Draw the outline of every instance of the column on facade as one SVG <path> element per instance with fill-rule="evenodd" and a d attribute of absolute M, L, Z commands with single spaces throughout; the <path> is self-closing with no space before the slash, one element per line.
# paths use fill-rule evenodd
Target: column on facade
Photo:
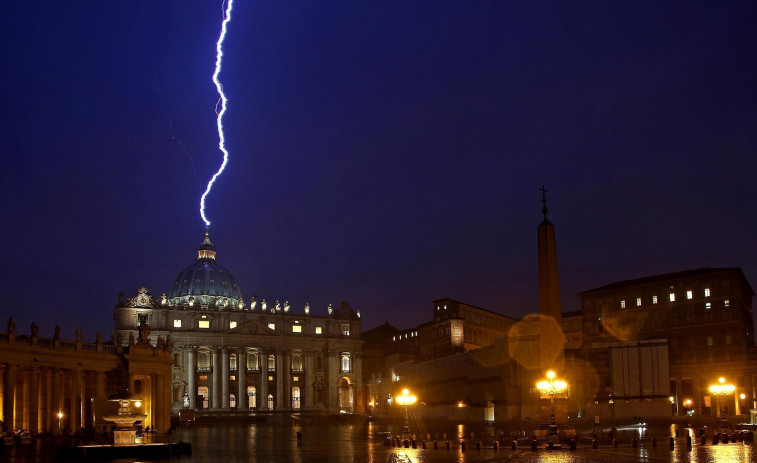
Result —
<path fill-rule="evenodd" d="M 237 354 L 237 383 L 238 387 L 237 394 L 237 410 L 246 410 L 248 407 L 248 400 L 246 388 L 247 388 L 247 364 L 245 348 L 239 348 Z"/>
<path fill-rule="evenodd" d="M 62 412 L 61 387 L 61 370 L 53 367 L 51 377 L 51 400 L 50 404 L 51 428 L 55 434 L 60 434 L 62 430 L 61 427 L 61 422 L 58 414 Z"/>
<path fill-rule="evenodd" d="M 187 349 L 187 358 L 186 367 L 188 378 L 188 390 L 189 404 L 191 409 L 195 409 L 197 407 L 196 400 L 197 393 L 196 378 L 197 371 L 196 352 L 196 348 L 190 345 Z"/>
<path fill-rule="evenodd" d="M 74 369 L 70 370 L 71 378 L 70 404 L 71 414 L 70 420 L 71 426 L 71 431 L 74 433 L 78 433 L 81 427 L 81 408 L 82 404 L 81 389 L 81 371 Z M 131 374 L 130 377 L 134 377 Z"/>
<path fill-rule="evenodd" d="M 353 380 L 352 393 L 354 403 L 353 406 L 353 410 L 359 413 L 365 412 L 365 395 L 363 391 L 362 364 L 362 352 L 353 352 L 352 355 L 353 360 L 351 365 L 353 374 L 352 375 Z"/>
<path fill-rule="evenodd" d="M 324 374 L 325 378 L 328 378 L 326 382 L 327 394 L 327 407 L 331 410 L 338 410 L 339 406 L 338 398 L 339 388 L 339 378 L 338 374 L 339 370 L 339 363 L 338 352 L 330 350 L 327 353 L 326 365 L 328 370 Z"/>
<path fill-rule="evenodd" d="M 30 369 L 29 388 L 29 419 L 28 428 L 32 434 L 37 434 L 39 431 L 39 414 L 40 410 L 39 397 L 39 368 L 34 367 Z"/>
<path fill-rule="evenodd" d="M 229 348 L 221 348 L 222 375 L 221 380 L 221 406 L 224 410 L 229 408 Z"/>
<path fill-rule="evenodd" d="M 16 376 L 15 378 L 16 369 L 15 365 L 10 364 L 6 364 L 3 379 L 3 420 L 10 429 L 13 425 L 14 421 L 14 406 L 15 390 Z"/>
<path fill-rule="evenodd" d="M 28 372 L 23 368 L 16 369 L 15 400 L 15 409 L 14 413 L 15 419 L 13 425 L 13 429 L 27 429 L 28 405 L 25 400 L 25 392 L 28 399 Z"/>
<path fill-rule="evenodd" d="M 50 408 L 49 368 L 41 368 L 39 372 L 39 421 L 38 425 L 40 432 L 50 432 Z"/>
<path fill-rule="evenodd" d="M 290 409 L 292 407 L 291 392 L 291 358 L 292 353 L 288 350 L 283 352 L 283 366 L 282 370 L 283 380 L 283 387 L 282 385 L 283 396 L 282 401 L 284 405 L 284 408 Z"/>
<path fill-rule="evenodd" d="M 222 362 L 220 349 L 216 347 L 217 348 L 213 348 L 213 359 L 212 382 L 212 409 L 217 409 L 221 407 L 221 390 Z"/>
<path fill-rule="evenodd" d="M 283 358 L 283 353 L 281 349 L 277 349 L 275 353 L 276 358 L 275 362 L 276 372 L 276 389 L 275 406 L 277 410 L 283 408 L 283 363 L 282 356 Z"/>
<path fill-rule="evenodd" d="M 675 401 L 675 415 L 679 415 L 683 412 L 682 405 L 679 401 L 681 400 L 681 382 L 677 379 L 671 379 L 671 381 L 674 385 L 675 392 L 673 395 L 673 391 L 670 391 Z"/>
<path fill-rule="evenodd" d="M 83 411 L 82 418 L 82 427 L 86 429 L 94 429 L 94 426 L 92 414 L 92 399 L 95 395 L 94 391 L 95 371 L 85 371 L 82 373 L 83 377 L 83 398 L 82 407 Z"/>
<path fill-rule="evenodd" d="M 165 400 L 166 389 L 165 388 L 165 376 L 160 374 L 154 374 L 152 382 L 151 400 L 152 410 L 152 426 L 162 431 L 166 430 L 168 427 L 164 421 L 164 414 L 166 405 Z"/>
<path fill-rule="evenodd" d="M 268 376 L 267 361 L 267 352 L 261 349 L 259 356 L 259 367 L 260 375 L 259 373 L 260 384 L 257 401 L 258 401 L 258 410 L 268 410 L 267 395 Z"/>
<path fill-rule="evenodd" d="M 313 406 L 314 389 L 313 371 L 314 366 L 313 363 L 313 353 L 309 351 L 304 353 L 304 386 L 302 389 L 303 399 L 302 397 L 303 408 L 309 408 Z"/>

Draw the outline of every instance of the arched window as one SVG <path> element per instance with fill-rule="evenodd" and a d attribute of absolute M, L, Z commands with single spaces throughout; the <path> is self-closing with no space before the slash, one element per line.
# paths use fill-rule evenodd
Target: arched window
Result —
<path fill-rule="evenodd" d="M 255 371 L 259 369 L 259 360 L 258 353 L 254 352 L 248 352 L 247 363 L 247 368 L 248 370 Z"/>
<path fill-rule="evenodd" d="M 351 368 L 351 361 L 350 354 L 348 353 L 342 353 L 341 356 L 341 371 L 344 372 L 350 372 Z"/>
<path fill-rule="evenodd" d="M 291 392 L 291 397 L 292 403 L 291 405 L 294 410 L 299 410 L 300 408 L 300 402 L 301 397 L 300 392 L 300 388 L 298 387 L 292 387 Z"/>
<path fill-rule="evenodd" d="M 301 371 L 303 366 L 302 365 L 302 358 L 301 354 L 297 353 L 293 353 L 295 354 L 292 354 L 292 370 L 295 371 Z"/>
<path fill-rule="evenodd" d="M 257 407 L 256 392 L 256 387 L 254 386 L 248 386 L 247 388 L 248 402 L 248 408 L 251 409 L 256 409 Z"/>
<path fill-rule="evenodd" d="M 210 368 L 210 356 L 208 352 L 203 351 L 198 353 L 198 369 L 201 370 L 209 370 Z"/>
<path fill-rule="evenodd" d="M 272 394 L 268 394 L 267 398 L 268 408 L 270 410 L 274 410 L 274 397 Z"/>
<path fill-rule="evenodd" d="M 230 408 L 236 408 L 237 404 L 236 403 L 236 395 L 234 394 L 230 394 L 229 397 L 229 404 Z"/>
<path fill-rule="evenodd" d="M 274 355 L 268 355 L 267 362 L 268 367 L 268 371 L 275 371 L 276 369 L 276 360 Z"/>
<path fill-rule="evenodd" d="M 235 354 L 231 354 L 229 357 L 229 366 L 230 370 L 237 370 L 237 355 Z"/>

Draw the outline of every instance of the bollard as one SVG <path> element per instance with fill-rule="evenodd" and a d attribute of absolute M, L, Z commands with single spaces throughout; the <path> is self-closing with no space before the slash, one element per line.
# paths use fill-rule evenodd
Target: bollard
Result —
<path fill-rule="evenodd" d="M 476 444 L 476 449 L 480 451 L 482 448 L 482 443 L 481 441 L 477 441 Z"/>
<path fill-rule="evenodd" d="M 411 445 L 413 449 L 417 449 L 417 442 L 414 438 L 411 442 Z"/>
<path fill-rule="evenodd" d="M 595 437 L 592 442 L 592 449 L 598 449 L 598 441 Z"/>
<path fill-rule="evenodd" d="M 446 441 L 446 449 L 449 450 L 451 449 L 451 446 L 450 441 Z"/>
<path fill-rule="evenodd" d="M 674 437 L 671 436 L 669 439 L 669 445 L 671 449 L 674 448 L 675 444 Z"/>
<path fill-rule="evenodd" d="M 706 437 L 706 435 L 703 435 L 701 441 L 701 445 L 704 446 L 707 444 Z"/>
<path fill-rule="evenodd" d="M 728 432 L 723 432 L 722 436 L 721 436 L 723 445 L 724 444 L 727 444 L 729 441 L 729 437 L 727 433 Z"/>
<path fill-rule="evenodd" d="M 532 451 L 536 451 L 537 447 L 537 442 L 534 438 L 531 442 L 531 449 Z"/>
<path fill-rule="evenodd" d="M 718 445 L 720 436 L 718 432 L 715 432 L 713 435 L 712 445 Z"/>
<path fill-rule="evenodd" d="M 547 449 L 551 451 L 552 449 L 553 451 L 554 446 L 553 442 L 551 440 L 549 441 L 548 441 L 547 445 Z"/>
<path fill-rule="evenodd" d="M 569 442 L 570 450 L 571 450 L 575 451 L 577 446 L 577 442 L 575 438 L 572 438 Z"/>
<path fill-rule="evenodd" d="M 426 440 L 422 440 L 422 449 L 426 449 L 427 448 L 426 445 Z"/>
<path fill-rule="evenodd" d="M 638 444 L 636 437 L 632 438 L 631 443 L 632 448 L 637 448 Z"/>
<path fill-rule="evenodd" d="M 513 451 L 517 450 L 518 446 L 517 440 L 513 440 L 511 443 L 511 448 Z"/>
<path fill-rule="evenodd" d="M 499 441 L 495 440 L 494 442 L 493 440 L 493 450 L 498 451 L 500 447 L 500 445 Z"/>
<path fill-rule="evenodd" d="M 465 443 L 464 439 L 463 441 L 462 439 L 460 442 L 461 451 L 463 451 L 464 452 L 466 448 Z"/>
<path fill-rule="evenodd" d="M 657 447 L 657 441 L 656 437 L 653 437 L 652 440 L 652 447 L 655 448 Z"/>
<path fill-rule="evenodd" d="M 436 440 L 434 440 L 434 449 L 438 449 L 438 441 Z"/>
<path fill-rule="evenodd" d="M 692 448 L 692 439 L 690 435 L 687 435 L 686 438 L 686 444 L 688 449 L 691 450 Z"/>
<path fill-rule="evenodd" d="M 612 442 L 613 448 L 618 448 L 618 446 L 617 439 L 613 439 Z"/>

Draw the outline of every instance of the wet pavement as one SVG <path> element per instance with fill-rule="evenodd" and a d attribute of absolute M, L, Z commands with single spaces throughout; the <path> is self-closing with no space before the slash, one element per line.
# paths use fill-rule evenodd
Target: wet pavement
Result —
<path fill-rule="evenodd" d="M 671 450 L 667 441 L 675 431 L 673 427 L 622 432 L 616 449 L 607 440 L 597 449 L 591 449 L 591 442 L 580 442 L 576 451 L 565 450 L 551 451 L 540 449 L 534 452 L 527 445 L 513 451 L 509 444 L 503 444 L 500 450 L 493 450 L 493 430 L 476 433 L 476 437 L 470 438 L 470 428 L 450 426 L 429 430 L 432 440 L 438 431 L 440 439 L 439 449 L 434 449 L 431 442 L 427 443 L 427 449 L 421 449 L 421 439 L 427 435 L 418 436 L 418 449 L 386 447 L 384 433 L 389 432 L 394 435 L 402 433 L 399 425 L 346 424 L 324 423 L 298 427 L 259 425 L 197 425 L 182 427 L 169 436 L 156 436 L 155 441 L 192 442 L 192 456 L 174 457 L 170 460 L 140 459 L 135 458 L 111 460 L 117 463 L 140 461 L 149 462 L 165 461 L 193 463 L 216 462 L 277 462 L 308 463 L 312 462 L 361 463 L 514 462 L 566 463 L 579 462 L 689 462 L 693 463 L 716 462 L 757 462 L 757 456 L 754 445 L 741 442 L 713 445 L 710 438 L 707 445 L 701 445 L 701 439 L 694 439 L 690 450 L 686 445 L 686 433 L 694 431 L 681 430 L 680 437 L 674 439 L 675 447 Z M 50 462 L 57 447 L 63 443 L 62 438 L 40 438 L 32 445 L 0 450 L 0 461 L 15 462 Z M 446 450 L 442 434 L 446 431 L 453 448 Z M 464 452 L 457 443 L 458 435 L 465 436 L 466 447 Z M 638 449 L 631 448 L 631 437 L 640 438 Z M 302 431 L 303 441 L 300 447 L 297 443 L 296 430 Z M 652 447 L 650 438 L 657 435 L 658 446 Z M 475 448 L 479 440 L 484 445 L 480 451 Z"/>

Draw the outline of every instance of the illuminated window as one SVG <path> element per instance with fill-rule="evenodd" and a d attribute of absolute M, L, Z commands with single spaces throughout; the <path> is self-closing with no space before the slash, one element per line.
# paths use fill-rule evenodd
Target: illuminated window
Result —
<path fill-rule="evenodd" d="M 257 408 L 256 403 L 256 387 L 254 386 L 248 386 L 247 388 L 248 402 L 248 408 L 251 409 L 255 409 Z"/>
<path fill-rule="evenodd" d="M 198 327 L 204 329 L 209 329 L 210 327 L 210 321 L 208 320 L 199 320 L 198 323 Z"/>
<path fill-rule="evenodd" d="M 231 354 L 229 357 L 229 364 L 230 370 L 237 370 L 237 355 L 235 354 Z"/>
<path fill-rule="evenodd" d="M 625 308 L 626 306 L 626 302 L 625 300 L 621 300 L 620 302 L 620 306 L 621 308 Z"/>
<path fill-rule="evenodd" d="M 322 327 L 320 326 L 316 326 L 315 329 L 315 334 L 319 335 L 322 334 Z"/>
<path fill-rule="evenodd" d="M 271 410 L 275 409 L 274 408 L 274 398 L 272 394 L 268 394 L 267 398 L 268 408 Z"/>
<path fill-rule="evenodd" d="M 231 408 L 236 408 L 236 395 L 234 394 L 230 394 L 229 399 L 229 404 Z"/>
<path fill-rule="evenodd" d="M 302 331 L 302 326 L 300 325 L 293 325 L 292 328 L 292 332 L 295 333 L 301 333 Z"/>
<path fill-rule="evenodd" d="M 200 352 L 198 355 L 198 368 L 201 370 L 208 370 L 210 367 L 210 356 L 208 352 Z"/>
<path fill-rule="evenodd" d="M 726 335 L 726 344 L 732 344 L 732 336 L 730 335 Z"/>
<path fill-rule="evenodd" d="M 180 328 L 182 325 L 182 321 L 179 319 L 175 319 L 174 318 L 173 323 L 174 328 Z"/>
<path fill-rule="evenodd" d="M 705 305 L 705 307 L 707 310 L 711 309 L 711 303 L 709 302 L 708 301 Z"/>
<path fill-rule="evenodd" d="M 299 377 L 297 376 L 293 376 L 293 379 L 292 377 L 293 382 L 297 382 L 299 381 Z"/>
<path fill-rule="evenodd" d="M 292 354 L 292 358 L 291 360 L 292 364 L 291 366 L 293 371 L 298 371 L 302 370 L 303 365 L 302 364 L 302 357 L 300 354 L 296 353 Z"/>
<path fill-rule="evenodd" d="M 292 407 L 295 411 L 300 409 L 300 388 L 298 387 L 292 387 L 291 389 L 291 393 Z"/>
<path fill-rule="evenodd" d="M 393 341 L 396 341 L 396 336 L 393 336 Z"/>
<path fill-rule="evenodd" d="M 274 379 L 274 377 L 269 375 L 268 377 L 268 381 L 273 381 Z"/>
<path fill-rule="evenodd" d="M 253 352 L 254 353 L 248 353 L 247 362 L 247 369 L 250 370 L 258 370 L 259 368 L 258 354 Z"/>
<path fill-rule="evenodd" d="M 654 295 L 653 297 L 652 295 L 652 302 L 653 304 L 657 304 L 658 302 L 658 296 Z"/>
<path fill-rule="evenodd" d="M 693 291 L 689 290 L 687 290 L 686 295 L 687 299 L 689 299 L 689 300 L 693 298 Z"/>
<path fill-rule="evenodd" d="M 229 324 L 229 328 L 232 329 L 237 327 L 237 321 L 230 321 Z"/>
<path fill-rule="evenodd" d="M 670 292 L 669 297 L 670 302 L 675 302 L 675 293 L 671 293 Z"/>
<path fill-rule="evenodd" d="M 724 299 L 724 307 L 728 307 L 730 306 L 730 302 L 727 298 L 725 301 Z"/>
<path fill-rule="evenodd" d="M 275 371 L 276 369 L 276 360 L 274 355 L 268 355 L 267 362 L 268 371 Z"/>
<path fill-rule="evenodd" d="M 642 299 L 641 298 L 637 298 L 636 300 L 636 304 L 637 306 L 641 306 L 642 302 Z"/>
<path fill-rule="evenodd" d="M 269 329 L 274 330 L 276 329 L 275 324 L 276 323 L 269 323 L 268 326 Z"/>
<path fill-rule="evenodd" d="M 350 325 L 348 324 L 341 324 L 341 334 L 344 336 L 349 336 L 350 332 Z"/>
<path fill-rule="evenodd" d="M 711 293 L 710 295 L 710 288 L 706 288 L 705 287 L 704 292 L 705 297 L 710 297 Z"/>
<path fill-rule="evenodd" d="M 708 336 L 707 339 L 707 346 L 713 346 L 713 338 L 710 336 Z"/>
<path fill-rule="evenodd" d="M 350 354 L 346 353 L 342 353 L 344 354 L 341 354 L 341 368 L 342 372 L 350 372 L 351 362 Z"/>
<path fill-rule="evenodd" d="M 230 381 L 235 381 L 236 379 L 236 375 L 230 375 Z"/>

